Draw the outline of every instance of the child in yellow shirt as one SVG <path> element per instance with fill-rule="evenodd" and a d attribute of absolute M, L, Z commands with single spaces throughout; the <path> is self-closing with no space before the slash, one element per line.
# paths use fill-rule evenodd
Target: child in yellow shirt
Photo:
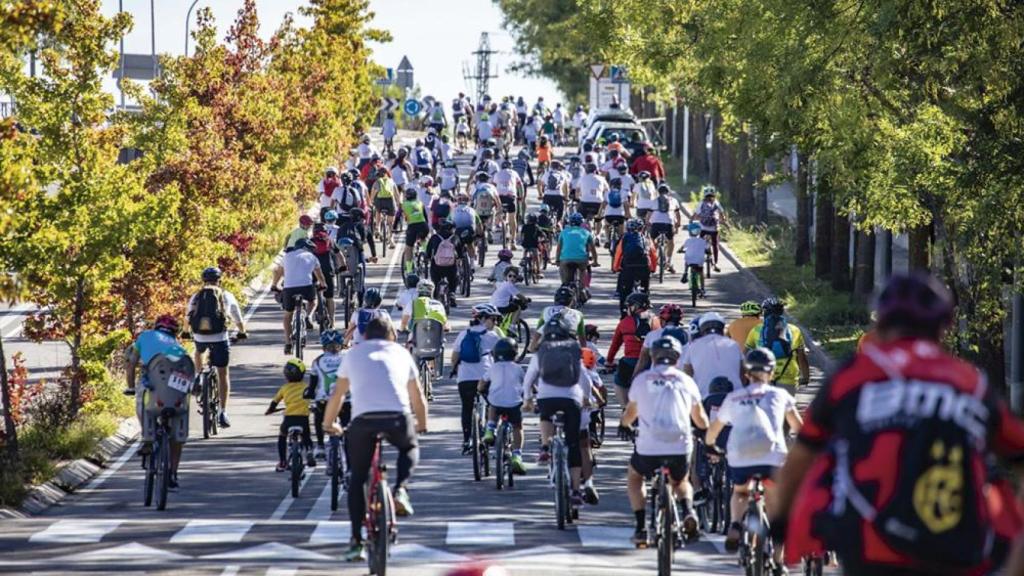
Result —
<path fill-rule="evenodd" d="M 306 368 L 302 361 L 294 358 L 288 361 L 284 368 L 284 375 L 287 382 L 278 389 L 265 414 L 269 415 L 276 411 L 279 403 L 283 400 L 285 405 L 283 418 L 279 429 L 278 446 L 279 462 L 276 468 L 276 472 L 282 472 L 288 469 L 286 458 L 287 436 L 289 428 L 296 426 L 302 427 L 302 442 L 309 467 L 315 467 L 316 463 L 312 450 L 312 444 L 309 423 L 309 400 L 303 397 L 306 387 L 304 380 Z"/>

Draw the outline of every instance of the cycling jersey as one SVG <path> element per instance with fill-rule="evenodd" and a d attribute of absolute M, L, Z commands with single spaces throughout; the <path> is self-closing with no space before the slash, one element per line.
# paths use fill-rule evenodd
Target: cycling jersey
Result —
<path fill-rule="evenodd" d="M 550 144 L 542 146 L 538 146 L 536 151 L 537 155 L 537 161 L 540 163 L 549 163 L 552 158 L 552 150 Z"/>
<path fill-rule="evenodd" d="M 402 211 L 406 222 L 410 224 L 421 223 L 426 223 L 425 209 L 423 204 L 417 200 L 407 200 L 402 203 Z"/>
<path fill-rule="evenodd" d="M 559 254 L 561 260 L 568 261 L 583 261 L 588 260 L 588 246 L 593 236 L 590 231 L 580 226 L 570 226 L 563 229 L 559 237 L 559 241 L 561 245 L 561 250 Z"/>
<path fill-rule="evenodd" d="M 420 296 L 413 300 L 411 308 L 411 318 L 413 322 L 426 319 L 431 320 L 435 320 L 443 325 L 447 325 L 447 314 L 442 303 L 432 298 Z"/>
<path fill-rule="evenodd" d="M 141 332 L 132 346 L 139 355 L 140 361 L 143 366 L 147 365 L 152 358 L 160 354 L 169 355 L 187 355 L 187 352 L 183 349 L 174 336 L 161 330 L 152 329 Z"/>
<path fill-rule="evenodd" d="M 678 201 L 670 196 L 666 196 L 663 202 L 660 198 L 655 200 L 650 219 L 650 223 L 655 224 L 664 224 L 671 225 L 675 223 L 675 214 L 679 209 Z M 664 204 L 667 209 L 663 212 L 660 208 L 659 204 Z"/>
<path fill-rule="evenodd" d="M 435 199 L 436 198 L 431 188 L 425 187 L 417 187 L 417 199 L 423 205 L 425 210 L 429 210 Z"/>
<path fill-rule="evenodd" d="M 337 379 L 337 372 L 342 360 L 342 355 L 340 352 L 336 353 L 325 352 L 314 360 L 310 369 L 311 380 L 311 384 L 315 383 L 315 400 L 320 401 L 326 401 L 330 397 Z"/>
<path fill-rule="evenodd" d="M 349 326 L 356 326 L 352 334 L 352 344 L 362 343 L 365 339 L 360 325 L 364 326 L 375 318 L 382 318 L 389 316 L 386 310 L 379 308 L 362 308 L 354 310 L 349 320 Z"/>
<path fill-rule="evenodd" d="M 798 363 L 794 355 L 805 348 L 805 342 L 801 329 L 793 323 L 787 323 L 787 329 L 792 352 L 790 357 L 776 359 L 776 369 L 774 375 L 774 383 L 792 386 L 797 385 L 800 373 Z M 767 344 L 761 341 L 763 322 L 759 322 L 749 331 L 746 341 L 746 349 L 753 349 Z"/>
<path fill-rule="evenodd" d="M 577 336 L 582 339 L 585 335 L 585 319 L 583 314 L 575 309 L 569 308 L 563 305 L 556 304 L 544 308 L 537 323 L 537 330 L 541 331 L 546 323 L 556 314 L 564 311 L 578 318 L 577 325 Z"/>
<path fill-rule="evenodd" d="M 440 172 L 440 184 L 441 190 L 453 190 L 458 187 L 459 177 L 458 169 L 453 167 L 445 167 Z"/>
<path fill-rule="evenodd" d="M 636 199 L 638 209 L 652 210 L 656 208 L 657 189 L 654 183 L 650 180 L 636 182 L 633 189 L 633 194 Z"/>
<path fill-rule="evenodd" d="M 698 207 L 696 213 L 697 218 L 701 225 L 702 231 L 707 231 L 712 232 L 717 231 L 718 225 L 723 208 L 721 204 L 717 201 L 709 202 L 703 201 Z"/>
<path fill-rule="evenodd" d="M 511 196 L 516 195 L 520 182 L 518 174 L 510 168 L 500 170 L 495 176 L 494 183 L 498 193 L 501 196 Z"/>
<path fill-rule="evenodd" d="M 381 199 L 391 199 L 395 197 L 396 191 L 396 186 L 394 181 L 387 177 L 381 177 L 375 182 L 374 187 L 376 191 L 376 198 Z"/>
<path fill-rule="evenodd" d="M 478 217 L 474 209 L 467 205 L 457 205 L 453 211 L 452 218 L 457 230 L 468 229 L 475 229 Z"/>
<path fill-rule="evenodd" d="M 683 364 L 692 366 L 695 380 L 701 392 L 702 398 L 708 395 L 711 382 L 717 377 L 726 377 L 732 384 L 734 389 L 740 388 L 742 384 L 740 372 L 743 357 L 743 353 L 733 340 L 723 335 L 711 333 L 703 336 L 691 342 L 687 347 L 681 360 Z"/>
<path fill-rule="evenodd" d="M 608 189 L 608 185 L 604 178 L 593 174 L 583 174 L 580 178 L 578 185 L 580 193 L 580 201 L 588 203 L 603 203 L 605 196 Z"/>
<path fill-rule="evenodd" d="M 542 181 L 545 187 L 544 194 L 546 196 L 563 196 L 562 186 L 566 181 L 567 176 L 565 172 L 554 170 L 547 170 L 543 176 Z M 556 186 L 550 186 L 553 182 L 557 184 Z"/>

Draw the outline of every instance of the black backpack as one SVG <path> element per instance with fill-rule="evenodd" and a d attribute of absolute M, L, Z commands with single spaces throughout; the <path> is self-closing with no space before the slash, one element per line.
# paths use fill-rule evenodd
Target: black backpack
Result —
<path fill-rule="evenodd" d="M 580 363 L 582 355 L 582 350 L 577 340 L 572 338 L 564 339 L 544 339 L 537 351 L 540 376 L 545 382 L 554 386 L 569 388 L 578 382 L 580 375 Z"/>
<path fill-rule="evenodd" d="M 662 213 L 669 213 L 671 206 L 668 196 L 664 195 L 659 195 L 657 202 L 657 210 Z"/>
<path fill-rule="evenodd" d="M 207 335 L 221 334 L 226 331 L 227 323 L 223 292 L 220 288 L 212 286 L 206 286 L 196 294 L 194 311 L 189 316 L 190 328 L 194 334 Z"/>

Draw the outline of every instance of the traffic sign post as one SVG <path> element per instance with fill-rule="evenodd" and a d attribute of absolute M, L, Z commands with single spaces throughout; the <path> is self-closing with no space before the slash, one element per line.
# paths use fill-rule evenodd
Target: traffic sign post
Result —
<path fill-rule="evenodd" d="M 604 72 L 605 68 L 605 64 L 591 64 L 590 68 L 593 79 L 600 79 Z"/>

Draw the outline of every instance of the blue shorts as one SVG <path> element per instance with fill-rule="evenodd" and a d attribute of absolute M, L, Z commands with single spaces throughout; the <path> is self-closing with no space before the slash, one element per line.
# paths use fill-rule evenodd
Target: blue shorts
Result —
<path fill-rule="evenodd" d="M 777 467 L 765 465 L 757 466 L 737 467 L 729 466 L 729 475 L 734 485 L 745 485 L 754 475 L 760 475 L 765 478 L 771 478 L 778 469 Z"/>

